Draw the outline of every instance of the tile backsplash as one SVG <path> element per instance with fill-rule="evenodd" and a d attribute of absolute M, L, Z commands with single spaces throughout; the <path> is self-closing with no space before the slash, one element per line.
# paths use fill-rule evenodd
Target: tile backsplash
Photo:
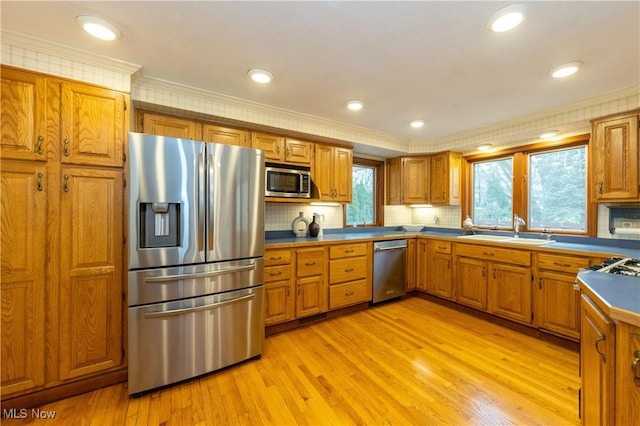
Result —
<path fill-rule="evenodd" d="M 323 214 L 325 218 L 324 229 L 343 228 L 343 210 L 342 206 L 318 206 L 301 203 L 266 203 L 265 210 L 265 231 L 291 230 L 293 220 L 297 218 L 300 212 L 303 212 L 303 216 L 311 222 L 314 213 Z"/>

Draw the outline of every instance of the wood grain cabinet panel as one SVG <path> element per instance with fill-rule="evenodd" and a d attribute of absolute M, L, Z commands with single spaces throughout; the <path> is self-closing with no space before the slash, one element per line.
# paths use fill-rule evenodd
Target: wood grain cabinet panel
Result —
<path fill-rule="evenodd" d="M 127 130 L 124 126 L 125 122 L 125 95 L 119 92 L 72 82 L 63 82 L 62 87 L 61 128 L 61 157 L 63 163 L 98 165 L 116 167 L 123 167 L 126 134 Z"/>
<path fill-rule="evenodd" d="M 68 379 L 119 366 L 122 359 L 122 329 L 120 319 L 122 315 L 123 237 L 123 172 L 114 170 L 100 170 L 64 167 L 62 171 L 63 187 L 61 198 L 61 215 L 60 304 L 60 379 Z"/>
<path fill-rule="evenodd" d="M 526 324 L 531 324 L 533 320 L 532 309 L 532 276 L 530 268 L 513 265 L 499 264 L 490 264 L 490 276 L 488 288 L 488 312 L 519 322 Z"/>
<path fill-rule="evenodd" d="M 580 374 L 582 382 L 581 393 L 581 419 L 583 425 L 614 425 L 614 407 L 615 335 L 615 325 L 597 306 L 588 296 L 582 294 L 581 305 L 582 336 L 581 341 L 581 370 Z"/>
<path fill-rule="evenodd" d="M 202 125 L 194 120 L 150 112 L 144 111 L 137 111 L 136 128 L 138 132 L 161 136 L 187 139 L 202 140 Z"/>
<path fill-rule="evenodd" d="M 452 243 L 445 241 L 433 240 L 429 240 L 427 249 L 428 255 L 429 272 L 427 290 L 430 293 L 446 299 L 452 299 L 452 259 L 451 252 Z"/>
<path fill-rule="evenodd" d="M 429 174 L 430 196 L 429 203 L 437 205 L 459 205 L 461 197 L 461 153 L 457 152 L 442 152 L 444 153 L 435 154 L 430 157 L 431 162 Z"/>
<path fill-rule="evenodd" d="M 291 139 L 285 138 L 284 143 L 284 162 L 291 163 L 307 166 L 311 165 L 313 154 L 313 143 Z"/>
<path fill-rule="evenodd" d="M 488 267 L 487 262 L 479 259 L 464 257 L 458 257 L 456 263 L 456 279 L 454 299 L 456 302 L 482 310 L 486 310 L 487 306 L 487 299 Z"/>
<path fill-rule="evenodd" d="M 1 251 L 0 298 L 1 340 L 2 344 L 1 357 L 1 392 L 5 395 L 37 388 L 45 384 L 45 343 L 44 339 L 45 321 L 44 313 L 45 303 L 46 221 L 47 206 L 46 191 L 48 184 L 44 165 L 34 162 L 27 164 L 3 160 L 1 172 L 2 212 L 1 219 Z"/>
<path fill-rule="evenodd" d="M 321 313 L 326 311 L 328 305 L 327 282 L 326 247 L 314 247 L 310 248 L 301 248 L 296 250 L 296 298 L 295 303 L 296 317 L 299 318 Z"/>
<path fill-rule="evenodd" d="M 292 320 L 295 318 L 295 282 L 293 274 L 294 266 L 292 262 L 291 249 L 269 249 L 265 251 L 264 261 L 265 259 L 265 325 L 271 325 Z"/>
<path fill-rule="evenodd" d="M 48 144 L 50 143 L 46 127 L 46 77 L 37 74 L 9 68 L 2 68 L 0 95 L 1 100 L 0 115 L 1 126 L 0 135 L 0 157 L 5 158 L 32 160 L 46 160 Z"/>
<path fill-rule="evenodd" d="M 412 239 L 407 239 L 406 276 L 406 290 L 408 291 L 416 289 L 417 265 L 417 261 L 416 257 L 417 253 L 417 242 L 415 238 L 410 238 Z"/>
<path fill-rule="evenodd" d="M 312 178 L 319 192 L 319 199 L 327 201 L 344 202 L 351 202 L 352 194 L 352 176 L 353 154 L 351 149 L 325 145 L 315 144 L 315 158 L 314 165 L 312 169 Z"/>
<path fill-rule="evenodd" d="M 405 204 L 412 204 L 429 203 L 429 179 L 430 157 L 407 157 L 402 159 L 402 202 Z"/>
<path fill-rule="evenodd" d="M 600 119 L 592 121 L 592 135 L 589 146 L 590 150 L 589 158 L 591 166 L 592 182 L 591 194 L 593 200 L 599 202 L 622 201 L 635 201 L 640 200 L 639 183 L 639 132 L 638 132 L 640 113 L 636 111 L 634 112 Z"/>
<path fill-rule="evenodd" d="M 208 142 L 239 146 L 248 148 L 251 147 L 251 142 L 250 133 L 247 131 L 219 126 L 210 124 L 202 124 L 202 140 Z"/>

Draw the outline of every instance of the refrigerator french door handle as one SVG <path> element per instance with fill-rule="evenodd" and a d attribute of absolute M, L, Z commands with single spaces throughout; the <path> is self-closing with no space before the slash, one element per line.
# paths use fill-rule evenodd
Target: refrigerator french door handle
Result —
<path fill-rule="evenodd" d="M 214 248 L 214 212 L 215 198 L 219 195 L 214 191 L 215 185 L 215 158 L 213 154 L 209 152 L 207 160 L 207 168 L 208 184 L 207 188 L 208 210 L 207 239 L 208 251 L 212 251 Z"/>
<path fill-rule="evenodd" d="M 214 309 L 226 306 L 232 304 L 255 298 L 255 294 L 249 294 L 241 297 L 228 300 L 223 302 L 219 302 L 198 307 L 178 309 L 168 311 L 164 311 L 148 312 L 144 314 L 144 317 L 149 319 L 156 318 L 179 315 L 201 311 Z"/>
<path fill-rule="evenodd" d="M 206 213 L 205 200 L 206 191 L 205 170 L 205 162 L 204 164 L 205 156 L 203 152 L 198 155 L 198 186 L 197 190 L 198 194 L 198 203 L 197 207 L 198 211 L 197 213 L 198 217 L 198 248 L 199 252 L 204 252 L 205 217 Z"/>
<path fill-rule="evenodd" d="M 203 278 L 212 277 L 220 275 L 228 274 L 245 271 L 252 270 L 256 268 L 255 262 L 250 264 L 238 267 L 221 269 L 220 270 L 204 272 L 200 273 L 171 275 L 153 277 L 145 277 L 144 280 L 145 283 L 160 283 L 164 282 L 188 279 Z"/>

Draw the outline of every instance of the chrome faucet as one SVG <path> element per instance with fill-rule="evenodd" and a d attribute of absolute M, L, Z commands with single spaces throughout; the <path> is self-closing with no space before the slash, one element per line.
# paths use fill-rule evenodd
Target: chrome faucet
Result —
<path fill-rule="evenodd" d="M 519 238 L 519 227 L 525 225 L 526 225 L 526 223 L 523 218 L 520 217 L 516 214 L 514 214 L 514 238 Z"/>

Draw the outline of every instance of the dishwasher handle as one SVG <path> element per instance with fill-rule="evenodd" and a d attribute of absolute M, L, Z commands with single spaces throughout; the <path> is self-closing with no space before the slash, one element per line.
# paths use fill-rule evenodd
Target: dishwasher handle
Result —
<path fill-rule="evenodd" d="M 406 245 L 403 245 L 399 246 L 381 247 L 375 247 L 374 251 L 377 252 L 385 251 L 394 250 L 406 249 L 407 247 Z"/>

